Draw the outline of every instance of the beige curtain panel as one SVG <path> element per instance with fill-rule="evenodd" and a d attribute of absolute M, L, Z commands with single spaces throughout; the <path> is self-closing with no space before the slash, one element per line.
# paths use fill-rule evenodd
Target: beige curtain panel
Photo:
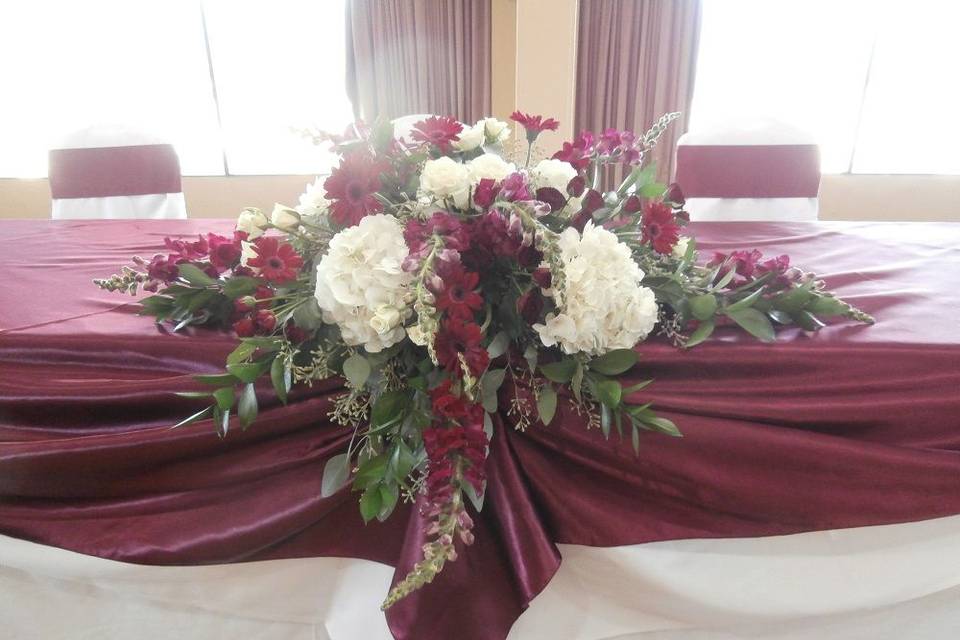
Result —
<path fill-rule="evenodd" d="M 490 0 L 347 0 L 347 91 L 353 103 L 355 115 L 369 122 L 379 117 L 389 119 L 412 114 L 448 115 L 471 123 L 488 114 L 490 107 L 490 55 L 491 21 Z"/>

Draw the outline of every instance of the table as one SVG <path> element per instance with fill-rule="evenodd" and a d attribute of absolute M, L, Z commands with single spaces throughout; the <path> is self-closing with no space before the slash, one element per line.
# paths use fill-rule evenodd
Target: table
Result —
<path fill-rule="evenodd" d="M 432 585 L 390 610 L 387 619 L 395 638 L 503 639 L 526 605 L 546 586 L 561 562 L 556 543 L 597 547 L 793 534 L 925 520 L 960 514 L 960 321 L 960 225 L 933 223 L 700 223 L 692 225 L 703 252 L 755 247 L 771 254 L 788 252 L 796 263 L 819 273 L 838 294 L 878 318 L 874 327 L 841 323 L 810 336 L 796 329 L 782 331 L 777 345 L 763 345 L 731 329 L 686 353 L 655 339 L 641 345 L 637 378 L 655 377 L 647 397 L 685 433 L 683 440 L 647 435 L 636 459 L 631 448 L 587 430 L 564 408 L 553 425 L 516 432 L 502 414 L 492 443 L 486 508 L 477 519 L 477 542 Z M 339 384 L 334 381 L 298 392 L 286 408 L 266 398 L 253 428 L 218 439 L 208 421 L 170 432 L 169 426 L 199 406 L 171 393 L 196 388 L 189 375 L 219 370 L 234 341 L 230 334 L 195 330 L 174 335 L 137 315 L 133 300 L 97 290 L 90 280 L 111 274 L 133 254 L 148 256 L 161 248 L 163 236 L 229 230 L 230 221 L 0 221 L 0 534 L 103 558 L 150 565 L 187 565 L 314 557 L 360 558 L 394 566 L 401 577 L 417 558 L 423 534 L 410 506 L 402 506 L 387 523 L 363 526 L 350 492 L 320 499 L 322 460 L 343 450 L 348 434 L 325 419 Z"/>

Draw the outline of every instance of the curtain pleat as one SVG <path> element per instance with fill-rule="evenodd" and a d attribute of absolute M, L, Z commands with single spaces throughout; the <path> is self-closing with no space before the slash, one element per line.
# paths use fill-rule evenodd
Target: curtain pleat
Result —
<path fill-rule="evenodd" d="M 488 114 L 490 107 L 490 49 L 491 21 L 490 0 L 347 0 L 347 89 L 356 116 L 367 121 L 423 113 L 452 116 L 466 122 L 473 122 Z"/>
<path fill-rule="evenodd" d="M 666 180 L 673 174 L 674 150 L 678 138 L 686 130 L 694 84 L 696 57 L 700 31 L 702 0 L 580 0 L 575 108 L 575 130 L 601 131 L 606 128 L 628 129 L 641 134 L 663 114 L 680 110 L 683 114 L 664 134 L 652 155 L 657 164 L 660 178 Z"/>

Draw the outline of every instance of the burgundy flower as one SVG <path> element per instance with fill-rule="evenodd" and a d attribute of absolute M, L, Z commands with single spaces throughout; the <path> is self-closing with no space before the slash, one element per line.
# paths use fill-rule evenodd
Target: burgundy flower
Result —
<path fill-rule="evenodd" d="M 330 207 L 332 219 L 340 226 L 347 227 L 356 225 L 365 216 L 383 211 L 383 204 L 373 195 L 382 187 L 380 176 L 383 170 L 383 166 L 364 154 L 355 153 L 346 156 L 341 163 L 324 182 L 324 188 L 329 198 L 333 201 Z"/>
<path fill-rule="evenodd" d="M 441 117 L 433 116 L 417 123 L 413 126 L 412 139 L 418 142 L 432 144 L 445 153 L 450 152 L 452 143 L 459 140 L 459 134 L 463 128 L 462 124 L 450 117 Z"/>
<path fill-rule="evenodd" d="M 261 277 L 276 283 L 288 282 L 296 279 L 304 260 L 299 256 L 291 245 L 287 243 L 280 243 L 279 239 L 272 237 L 262 236 L 253 243 L 257 256 L 248 260 L 248 265 L 259 270 Z"/>
<path fill-rule="evenodd" d="M 536 195 L 537 200 L 545 203 L 550 206 L 550 211 L 554 213 L 560 212 L 566 204 L 567 198 L 558 190 L 552 187 L 545 187 L 537 190 Z"/>
<path fill-rule="evenodd" d="M 529 187 L 523 174 L 517 172 L 509 175 L 502 182 L 500 188 L 500 196 L 504 199 L 511 202 L 522 201 L 531 199 L 531 195 Z"/>
<path fill-rule="evenodd" d="M 445 212 L 435 212 L 427 221 L 410 220 L 404 230 L 404 237 L 411 254 L 419 258 L 424 258 L 432 246 L 432 237 L 435 233 L 443 238 L 445 248 L 456 251 L 460 251 L 469 247 L 470 241 L 467 229 L 457 217 Z"/>
<path fill-rule="evenodd" d="M 448 377 L 437 387 L 429 392 L 431 400 L 431 406 L 435 414 L 451 420 L 457 420 L 465 418 L 469 415 L 468 405 L 464 399 L 451 393 L 452 380 Z"/>
<path fill-rule="evenodd" d="M 664 200 L 673 204 L 677 208 L 682 208 L 685 203 L 685 197 L 678 183 L 671 183 L 668 188 L 664 197 Z"/>
<path fill-rule="evenodd" d="M 726 264 L 718 273 L 716 277 L 718 281 L 724 278 L 731 269 L 740 277 L 730 282 L 732 286 L 740 286 L 754 277 L 757 271 L 758 264 L 762 257 L 760 250 L 753 250 L 735 251 L 729 254 L 717 252 L 707 266 L 713 267 Z"/>
<path fill-rule="evenodd" d="M 669 254 L 678 241 L 680 228 L 675 221 L 671 208 L 664 203 L 651 201 L 647 203 L 642 219 L 642 241 L 651 244 L 656 253 Z"/>
<path fill-rule="evenodd" d="M 207 239 L 202 236 L 198 236 L 198 241 L 194 242 L 190 242 L 182 240 L 174 240 L 168 237 L 164 239 L 165 246 L 174 254 L 186 261 L 192 261 L 207 257 L 209 249 Z"/>
<path fill-rule="evenodd" d="M 592 218 L 593 213 L 603 207 L 604 203 L 602 195 L 596 190 L 591 189 L 586 192 L 581 202 L 581 208 L 571 221 L 571 226 L 582 232 L 586 225 Z"/>
<path fill-rule="evenodd" d="M 176 279 L 179 275 L 178 263 L 184 261 L 176 255 L 163 256 L 158 254 L 154 256 L 150 263 L 147 266 L 147 272 L 149 277 L 153 280 L 168 283 Z"/>
<path fill-rule="evenodd" d="M 622 208 L 625 213 L 632 214 L 636 213 L 640 211 L 642 207 L 642 205 L 639 197 L 635 195 L 632 195 L 625 200 Z"/>
<path fill-rule="evenodd" d="M 591 150 L 586 145 L 582 144 L 579 139 L 573 142 L 564 142 L 561 149 L 554 154 L 552 158 L 567 162 L 579 171 L 581 171 L 589 165 L 591 158 Z"/>
<path fill-rule="evenodd" d="M 292 344 L 299 344 L 310 338 L 311 332 L 298 326 L 296 326 L 293 320 L 288 320 L 285 326 L 284 331 L 286 337 Z"/>
<path fill-rule="evenodd" d="M 543 261 L 543 253 L 537 249 L 532 243 L 521 247 L 516 256 L 517 262 L 519 266 L 525 269 L 533 269 Z"/>
<path fill-rule="evenodd" d="M 475 270 L 487 269 L 497 258 L 504 258 L 515 259 L 521 249 L 522 235 L 518 230 L 511 229 L 508 219 L 502 212 L 494 208 L 482 215 L 471 220 L 469 229 L 471 241 L 468 248 L 463 254 L 464 264 Z"/>
<path fill-rule="evenodd" d="M 547 130 L 556 131 L 560 123 L 551 117 L 544 120 L 542 116 L 526 114 L 519 111 L 514 111 L 509 118 L 524 127 L 528 141 L 533 142 L 542 131 Z"/>
<path fill-rule="evenodd" d="M 532 272 L 532 280 L 540 287 L 544 289 L 550 289 L 552 282 L 552 274 L 548 267 L 541 267 Z"/>
<path fill-rule="evenodd" d="M 254 320 L 258 333 L 267 334 L 272 333 L 276 327 L 277 319 L 275 315 L 272 311 L 265 309 L 260 309 L 254 315 Z"/>
<path fill-rule="evenodd" d="M 242 252 L 241 239 L 241 233 L 235 233 L 233 239 L 215 234 L 209 233 L 207 236 L 207 242 L 209 246 L 209 259 L 212 265 L 223 271 L 231 268 L 239 262 Z"/>
<path fill-rule="evenodd" d="M 566 188 L 568 194 L 573 197 L 580 197 L 583 193 L 586 187 L 586 183 L 583 177 L 578 175 L 569 181 Z"/>
<path fill-rule="evenodd" d="M 516 304 L 518 313 L 528 324 L 532 324 L 540 320 L 544 309 L 544 299 L 540 291 L 536 288 L 531 288 L 523 294 L 518 299 Z"/>
<path fill-rule="evenodd" d="M 479 376 L 486 368 L 489 363 L 489 354 L 481 345 L 483 334 L 478 324 L 451 318 L 444 319 L 435 341 L 435 347 L 440 365 L 449 373 L 458 378 L 463 375 L 460 362 L 461 354 L 473 376 Z"/>
<path fill-rule="evenodd" d="M 500 190 L 495 180 L 488 178 L 482 178 L 474 189 L 473 196 L 474 203 L 482 209 L 487 209 L 493 204 Z"/>
<path fill-rule="evenodd" d="M 476 272 L 467 271 L 459 264 L 442 263 L 438 274 L 441 281 L 441 287 L 437 290 L 432 290 L 436 298 L 436 307 L 449 317 L 467 321 L 472 320 L 475 313 L 483 307 L 483 297 L 475 291 L 479 284 L 479 276 Z"/>
<path fill-rule="evenodd" d="M 241 318 L 233 324 L 233 328 L 239 337 L 250 337 L 255 335 L 256 327 L 253 317 L 248 315 Z"/>

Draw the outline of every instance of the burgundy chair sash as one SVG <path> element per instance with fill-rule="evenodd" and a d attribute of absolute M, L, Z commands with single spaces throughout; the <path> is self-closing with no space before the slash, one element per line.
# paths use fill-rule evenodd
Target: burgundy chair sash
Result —
<path fill-rule="evenodd" d="M 734 198 L 817 198 L 820 176 L 819 147 L 814 144 L 797 145 L 679 145 L 677 149 L 677 167 L 676 180 L 687 197 Z"/>
<path fill-rule="evenodd" d="M 58 199 L 141 195 L 151 194 L 178 193 L 182 191 L 179 160 L 172 145 L 166 144 L 63 149 L 51 150 L 49 156 L 49 178 L 52 197 Z"/>

